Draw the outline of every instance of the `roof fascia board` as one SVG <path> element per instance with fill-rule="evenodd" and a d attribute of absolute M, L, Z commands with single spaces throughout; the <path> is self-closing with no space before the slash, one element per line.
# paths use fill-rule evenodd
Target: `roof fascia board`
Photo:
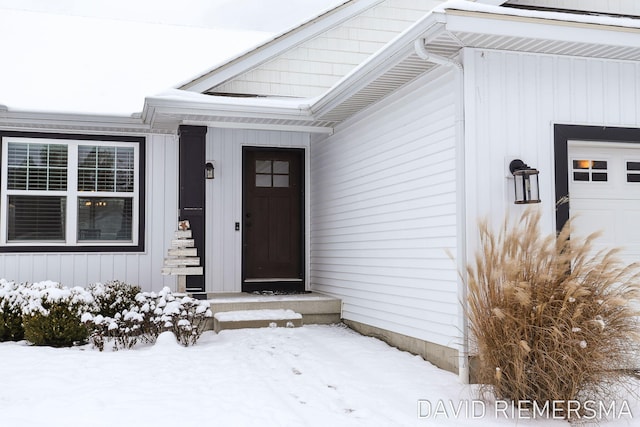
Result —
<path fill-rule="evenodd" d="M 108 116 L 54 113 L 28 112 L 12 111 L 0 111 L 0 126 L 13 127 L 17 125 L 21 127 L 35 127 L 39 128 L 48 127 L 54 129 L 65 128 L 82 130 L 92 128 L 98 128 L 106 130 L 111 129 L 117 130 L 126 129 L 135 132 L 142 132 L 147 133 L 151 132 L 150 126 L 146 124 L 139 118 L 134 118 L 115 116 Z"/>
<path fill-rule="evenodd" d="M 593 23 L 526 16 L 500 14 L 452 9 L 447 9 L 446 29 L 452 33 L 461 32 L 501 36 L 515 36 L 527 38 L 559 41 L 630 47 L 638 47 L 640 40 L 640 28 Z"/>
<path fill-rule="evenodd" d="M 395 38 L 386 46 L 375 54 L 368 60 L 357 67 L 348 74 L 311 105 L 311 110 L 315 116 L 320 117 L 330 111 L 343 101 L 349 98 L 369 84 L 378 77 L 382 75 L 413 51 L 413 44 L 416 39 L 421 38 L 428 40 L 444 29 L 444 13 L 432 11 L 407 30 Z"/>
<path fill-rule="evenodd" d="M 245 118 L 268 119 L 294 120 L 311 122 L 315 120 L 310 113 L 307 105 L 291 106 L 263 105 L 253 102 L 245 102 L 241 104 L 230 102 L 217 102 L 213 96 L 210 102 L 198 102 L 190 100 L 184 100 L 153 98 L 147 98 L 143 119 L 145 123 L 154 123 L 157 116 L 164 115 L 180 116 L 199 115 L 226 118 Z"/>
<path fill-rule="evenodd" d="M 268 130 L 273 131 L 279 131 L 300 132 L 326 134 L 331 135 L 335 130 L 331 127 L 308 126 L 300 125 L 282 125 L 259 123 L 224 122 L 222 121 L 202 121 L 185 120 L 180 123 L 187 125 L 205 125 L 210 127 L 232 129 Z"/>
<path fill-rule="evenodd" d="M 243 73 L 275 58 L 284 52 L 358 15 L 364 11 L 385 0 L 361 0 L 351 4 L 344 4 L 298 27 L 288 31 L 255 48 L 245 52 L 225 63 L 200 76 L 178 86 L 179 89 L 202 93 L 211 88 L 219 85 Z"/>

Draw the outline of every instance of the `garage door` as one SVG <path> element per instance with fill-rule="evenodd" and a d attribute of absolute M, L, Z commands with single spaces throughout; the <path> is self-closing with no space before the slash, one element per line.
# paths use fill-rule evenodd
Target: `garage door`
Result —
<path fill-rule="evenodd" d="M 640 261 L 640 144 L 596 142 L 568 141 L 568 160 L 570 213 L 573 218 L 574 235 L 585 236 L 600 229 L 604 234 L 597 241 L 597 249 L 619 247 L 623 247 L 622 258 L 627 263 Z"/>

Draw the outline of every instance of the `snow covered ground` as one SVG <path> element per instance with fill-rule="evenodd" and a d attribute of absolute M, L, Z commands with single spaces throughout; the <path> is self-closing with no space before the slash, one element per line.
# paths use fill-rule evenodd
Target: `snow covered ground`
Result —
<path fill-rule="evenodd" d="M 208 331 L 196 346 L 187 348 L 177 345 L 172 335 L 162 334 L 155 345 L 142 346 L 129 350 L 99 352 L 89 346 L 65 349 L 31 347 L 24 343 L 0 343 L 0 426 L 93 426 L 185 426 L 208 425 L 243 426 L 506 426 L 544 427 L 569 425 L 561 420 L 525 420 L 497 415 L 488 403 L 485 416 L 473 419 L 473 413 L 464 408 L 474 405 L 471 387 L 460 384 L 456 375 L 437 369 L 420 358 L 390 347 L 378 340 L 360 335 L 342 326 L 305 326 L 301 328 L 272 328 L 223 331 L 217 335 Z M 640 404 L 629 394 L 628 399 L 633 418 L 627 415 L 600 424 L 605 427 L 640 426 Z M 419 399 L 425 416 L 428 401 L 434 412 L 439 402 L 447 406 L 448 415 L 418 417 Z M 451 406 L 462 408 L 458 416 L 452 415 Z M 640 385 L 632 385 L 638 393 Z"/>

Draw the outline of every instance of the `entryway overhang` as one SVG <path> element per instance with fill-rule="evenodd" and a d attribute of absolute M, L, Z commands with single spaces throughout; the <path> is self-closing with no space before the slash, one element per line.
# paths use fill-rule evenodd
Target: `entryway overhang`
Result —
<path fill-rule="evenodd" d="M 199 94 L 182 90 L 173 89 L 157 96 L 147 98 L 142 116 L 143 120 L 155 127 L 171 128 L 179 124 L 200 125 L 223 128 L 234 128 L 272 130 L 281 130 L 314 133 L 330 134 L 337 123 L 334 121 L 320 120 L 312 115 L 309 105 L 313 100 L 257 97 L 253 98 L 240 98 Z"/>

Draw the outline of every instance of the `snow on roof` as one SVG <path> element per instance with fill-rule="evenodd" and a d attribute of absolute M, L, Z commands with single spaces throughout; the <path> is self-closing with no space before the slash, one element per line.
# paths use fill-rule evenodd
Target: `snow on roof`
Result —
<path fill-rule="evenodd" d="M 0 9 L 0 38 L 8 42 L 3 43 L 3 65 L 0 71 L 0 105 L 6 105 L 10 111 L 38 111 L 43 112 L 97 114 L 128 116 L 143 109 L 145 96 L 165 90 L 184 78 L 210 68 L 212 64 L 217 63 L 270 37 L 271 33 L 209 29 L 47 14 L 34 12 Z"/>

